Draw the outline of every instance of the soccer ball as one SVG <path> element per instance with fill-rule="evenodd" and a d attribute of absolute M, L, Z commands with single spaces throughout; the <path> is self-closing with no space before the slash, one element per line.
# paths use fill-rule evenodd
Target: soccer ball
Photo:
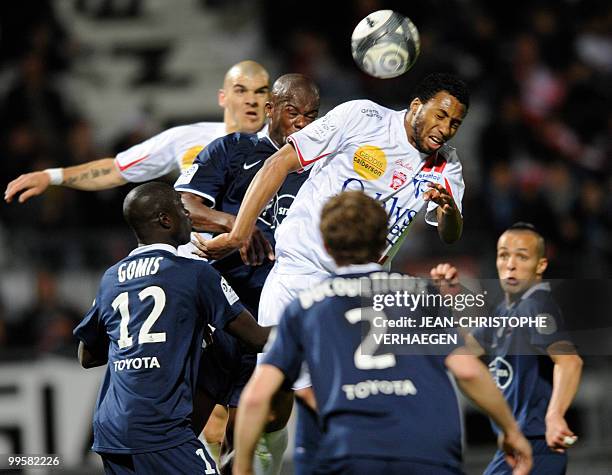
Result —
<path fill-rule="evenodd" d="M 396 77 L 408 71 L 414 64 L 419 54 L 420 48 L 419 32 L 410 19 L 392 10 L 380 10 L 372 13 L 359 22 L 352 33 L 351 42 L 352 56 L 361 70 L 375 77 L 384 79 Z"/>

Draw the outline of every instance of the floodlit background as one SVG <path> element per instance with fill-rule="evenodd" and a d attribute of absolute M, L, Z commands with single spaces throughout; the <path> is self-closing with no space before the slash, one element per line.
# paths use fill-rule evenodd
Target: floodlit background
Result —
<path fill-rule="evenodd" d="M 610 2 L 570 0 L 515 2 L 452 0 L 403 1 L 177 0 L 23 0 L 0 3 L 0 187 L 25 171 L 77 164 L 115 154 L 173 125 L 223 118 L 215 97 L 228 66 L 245 59 L 258 60 L 273 76 L 298 71 L 314 78 L 322 90 L 322 114 L 343 101 L 365 97 L 400 110 L 408 105 L 412 88 L 428 72 L 456 71 L 469 83 L 472 93 L 471 110 L 454 142 L 462 159 L 466 184 L 464 235 L 458 244 L 444 246 L 420 218 L 394 267 L 420 274 L 442 259 L 455 263 L 466 276 L 495 278 L 494 256 L 496 236 L 516 219 L 536 223 L 548 241 L 551 264 L 547 277 L 605 281 L 612 273 L 612 132 L 612 6 Z M 94 193 L 55 188 L 23 205 L 0 204 L 0 453 L 60 453 L 64 458 L 64 472 L 93 474 L 99 465 L 97 457 L 89 455 L 91 413 L 102 371 L 84 371 L 75 363 L 76 343 L 70 332 L 92 302 L 102 271 L 127 254 L 135 244 L 121 218 L 121 203 L 130 186 Z M 571 451 L 570 475 L 612 474 L 611 357 L 587 355 L 582 387 L 568 418 L 581 440 Z M 350 32 L 369 11 L 392 8 L 410 17 L 421 31 L 421 56 L 412 70 L 398 79 L 377 80 L 360 73 L 350 56 Z M 467 408 L 466 473 L 479 473 L 493 453 L 493 438 L 486 419 Z"/>

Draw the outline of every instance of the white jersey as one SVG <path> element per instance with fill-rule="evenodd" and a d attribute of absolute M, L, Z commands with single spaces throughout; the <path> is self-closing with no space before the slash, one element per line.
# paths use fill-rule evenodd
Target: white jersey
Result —
<path fill-rule="evenodd" d="M 367 100 L 356 100 L 339 105 L 326 115 L 289 137 L 297 152 L 301 165 L 305 168 L 312 167 L 309 179 L 303 184 L 286 217 L 276 232 L 276 253 L 279 272 L 286 274 L 308 274 L 335 271 L 336 265 L 324 249 L 319 229 L 321 209 L 329 198 L 345 190 L 360 190 L 382 202 L 389 216 L 388 248 L 385 255 L 391 257 L 400 245 L 405 231 L 425 204 L 422 196 L 428 189 L 427 182 L 441 183 L 451 193 L 460 212 L 464 188 L 460 162 L 454 149 L 446 144 L 430 157 L 420 153 L 408 141 L 404 124 L 406 111 L 394 111 Z M 429 202 L 425 219 L 431 225 L 437 225 L 435 212 L 437 204 Z"/>
<path fill-rule="evenodd" d="M 201 122 L 198 123 L 174 127 L 164 131 L 141 143 L 133 146 L 127 150 L 119 153 L 115 158 L 115 163 L 122 176 L 129 182 L 143 182 L 155 179 L 175 170 L 180 171 L 189 167 L 199 152 L 213 140 L 226 135 L 224 122 Z"/>

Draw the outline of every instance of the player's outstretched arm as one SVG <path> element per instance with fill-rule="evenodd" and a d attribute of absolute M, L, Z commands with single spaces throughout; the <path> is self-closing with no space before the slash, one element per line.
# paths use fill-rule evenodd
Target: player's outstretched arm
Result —
<path fill-rule="evenodd" d="M 463 348 L 454 352 L 446 358 L 446 365 L 456 378 L 457 382 L 463 393 L 496 422 L 503 432 L 499 441 L 500 448 L 505 452 L 507 462 L 513 469 L 513 475 L 527 475 L 533 464 L 531 446 L 521 432 L 502 393 L 497 388 L 486 367 L 473 355 L 467 350 Z"/>
<path fill-rule="evenodd" d="M 127 183 L 116 166 L 113 158 L 104 158 L 79 165 L 63 168 L 49 169 L 42 171 L 24 174 L 9 183 L 5 191 L 5 201 L 10 203 L 17 194 L 19 203 L 23 203 L 33 196 L 40 195 L 51 185 L 58 185 L 81 190 L 94 191 L 112 188 Z"/>
<path fill-rule="evenodd" d="M 262 364 L 257 366 L 253 375 L 246 386 L 241 396 L 238 406 L 234 436 L 236 450 L 233 467 L 233 475 L 252 475 L 253 471 L 252 461 L 257 443 L 269 418 L 271 402 L 274 395 L 280 388 L 284 379 L 284 375 L 281 370 L 274 366 L 267 364 Z"/>
<path fill-rule="evenodd" d="M 210 259 L 219 259 L 235 249 L 240 249 L 244 263 L 252 264 L 249 258 L 247 244 L 254 229 L 257 218 L 270 200 L 279 189 L 289 173 L 298 170 L 301 166 L 296 152 L 292 145 L 287 144 L 269 158 L 250 184 L 231 232 L 223 234 L 203 243 L 194 243 L 200 250 L 201 256 Z"/>
<path fill-rule="evenodd" d="M 202 197 L 188 192 L 180 191 L 181 199 L 184 206 L 189 212 L 190 217 L 194 230 L 203 232 L 220 233 L 226 233 L 231 231 L 236 217 L 234 215 L 216 210 L 211 208 L 205 204 Z"/>
<path fill-rule="evenodd" d="M 548 349 L 549 354 L 554 363 L 553 378 L 553 389 L 545 417 L 546 427 L 546 440 L 549 447 L 556 452 L 562 453 L 576 442 L 577 437 L 570 429 L 565 419 L 565 414 L 576 394 L 578 389 L 582 371 L 583 361 L 577 354 L 559 354 L 565 352 L 563 346 L 574 347 L 570 343 L 562 342 L 552 344 Z"/>
<path fill-rule="evenodd" d="M 236 217 L 234 215 L 213 209 L 206 205 L 202 197 L 188 192 L 180 192 L 182 201 L 186 209 L 189 211 L 193 226 L 194 231 L 217 233 L 229 233 L 233 227 Z M 269 242 L 258 228 L 254 228 L 254 232 L 251 236 L 248 247 L 249 255 L 249 261 L 254 265 L 261 265 L 267 255 L 271 260 L 273 257 L 273 249 Z M 197 242 L 203 240 L 196 237 Z"/>

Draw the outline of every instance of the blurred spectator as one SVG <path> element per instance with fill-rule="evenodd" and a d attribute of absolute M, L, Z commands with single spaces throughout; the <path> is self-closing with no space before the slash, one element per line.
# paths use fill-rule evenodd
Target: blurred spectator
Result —
<path fill-rule="evenodd" d="M 36 301 L 22 313 L 21 318 L 9 328 L 9 345 L 14 348 L 20 348 L 33 347 L 35 352 L 34 356 L 49 353 L 75 358 L 77 346 L 72 334 L 72 330 L 78 323 L 83 316 L 70 306 L 64 303 L 58 294 L 56 276 L 47 270 L 39 270 L 36 277 Z"/>

